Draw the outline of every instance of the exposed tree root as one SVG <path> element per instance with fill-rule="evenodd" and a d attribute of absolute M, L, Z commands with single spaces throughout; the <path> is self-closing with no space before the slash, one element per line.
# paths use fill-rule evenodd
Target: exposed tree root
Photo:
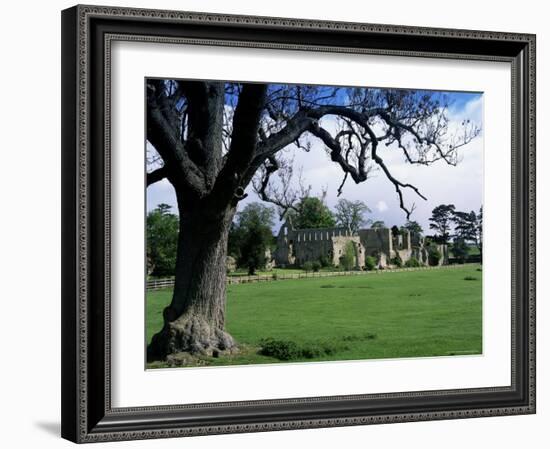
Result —
<path fill-rule="evenodd" d="M 188 353 L 192 355 L 211 356 L 216 356 L 221 353 L 235 348 L 236 344 L 233 338 L 226 332 L 223 329 L 219 328 L 200 315 L 192 314 L 185 314 L 177 319 L 168 323 L 162 330 L 154 336 L 148 348 L 147 355 L 148 361 L 159 360 L 164 360 L 169 354 Z"/>

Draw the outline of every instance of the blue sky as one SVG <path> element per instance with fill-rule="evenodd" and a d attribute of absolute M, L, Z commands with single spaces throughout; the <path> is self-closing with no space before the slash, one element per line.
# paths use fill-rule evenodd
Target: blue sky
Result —
<path fill-rule="evenodd" d="M 454 204 L 458 210 L 468 211 L 473 210 L 477 211 L 482 204 L 483 190 L 483 132 L 476 139 L 458 150 L 461 160 L 456 166 L 447 165 L 444 161 L 439 161 L 427 167 L 416 165 L 412 166 L 404 161 L 402 153 L 392 146 L 379 146 L 379 152 L 396 178 L 414 185 L 427 197 L 427 202 L 410 191 L 404 190 L 406 204 L 416 205 L 411 219 L 419 222 L 426 233 L 430 233 L 429 228 L 429 219 L 432 209 L 441 204 Z M 284 150 L 285 156 L 294 159 L 295 171 L 302 170 L 304 184 L 312 186 L 311 194 L 315 195 L 320 194 L 323 187 L 327 190 L 327 205 L 332 208 L 338 200 L 336 193 L 343 175 L 338 165 L 330 161 L 322 143 L 315 139 L 311 139 L 312 146 L 309 154 L 293 146 Z M 372 220 L 383 220 L 388 226 L 405 224 L 406 218 L 405 214 L 399 207 L 399 201 L 394 188 L 381 171 L 376 171 L 371 178 L 360 184 L 355 184 L 349 179 L 344 188 L 341 198 L 364 201 L 372 212 L 365 217 Z M 469 119 L 483 128 L 483 95 L 479 93 L 457 92 L 441 92 L 447 95 L 451 103 L 448 110 L 451 127 L 459 124 L 465 119 Z M 173 187 L 165 180 L 147 188 L 147 211 L 154 208 L 161 202 L 171 204 L 177 210 Z M 239 203 L 239 210 L 249 202 L 260 201 L 250 185 L 247 189 L 248 197 Z M 275 230 L 281 225 L 277 222 Z M 326 122 L 324 126 L 331 127 Z"/>

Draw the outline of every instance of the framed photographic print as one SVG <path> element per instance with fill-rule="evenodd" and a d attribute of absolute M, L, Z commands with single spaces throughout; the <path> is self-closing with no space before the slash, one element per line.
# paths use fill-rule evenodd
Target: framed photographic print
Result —
<path fill-rule="evenodd" d="M 62 12 L 62 227 L 62 436 L 75 443 L 535 413 L 535 35 L 90 6 L 76 6 Z"/>

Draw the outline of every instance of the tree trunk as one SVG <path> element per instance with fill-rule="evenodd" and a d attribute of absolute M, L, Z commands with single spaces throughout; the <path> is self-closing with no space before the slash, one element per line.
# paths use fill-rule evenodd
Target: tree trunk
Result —
<path fill-rule="evenodd" d="M 195 204 L 190 213 L 182 209 L 182 201 L 178 201 L 180 210 L 180 224 L 177 254 L 175 283 L 172 302 L 163 312 L 164 325 L 161 331 L 154 335 L 148 349 L 148 361 L 164 359 L 167 355 L 182 352 L 205 355 L 212 355 L 235 347 L 235 341 L 224 329 L 226 298 L 226 263 L 228 234 L 236 207 L 230 206 L 214 214 L 210 204 Z"/>

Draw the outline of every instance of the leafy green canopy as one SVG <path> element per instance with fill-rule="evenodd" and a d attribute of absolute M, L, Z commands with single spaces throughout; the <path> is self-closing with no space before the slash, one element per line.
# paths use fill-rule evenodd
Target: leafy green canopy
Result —
<path fill-rule="evenodd" d="M 365 219 L 365 214 L 371 212 L 367 205 L 362 200 L 354 200 L 354 201 L 340 198 L 335 207 L 335 214 L 336 221 L 339 226 L 347 228 L 354 232 L 356 232 L 363 226 L 369 222 L 369 221 Z"/>
<path fill-rule="evenodd" d="M 349 271 L 356 267 L 356 248 L 352 242 L 347 242 L 344 249 L 343 254 L 340 258 L 340 265 L 344 270 Z"/>
<path fill-rule="evenodd" d="M 411 221 L 409 219 L 403 227 L 403 229 L 409 231 L 411 235 L 421 235 L 423 234 L 423 230 L 420 224 L 416 221 Z"/>
<path fill-rule="evenodd" d="M 432 213 L 432 217 L 430 219 L 430 229 L 435 230 L 439 239 L 439 243 L 446 244 L 449 240 L 454 217 L 455 206 L 451 204 L 442 204 L 433 209 Z"/>
<path fill-rule="evenodd" d="M 173 276 L 175 271 L 179 223 L 178 216 L 171 212 L 171 206 L 162 202 L 153 210 L 147 213 L 146 226 L 148 273 L 154 276 Z"/>
<path fill-rule="evenodd" d="M 243 210 L 238 213 L 229 233 L 228 253 L 237 259 L 237 264 L 248 269 L 249 274 L 254 274 L 257 269 L 265 267 L 268 261 L 266 254 L 272 243 L 273 237 L 271 230 L 275 214 L 273 209 L 260 203 L 254 202 L 247 205 Z"/>
<path fill-rule="evenodd" d="M 316 197 L 305 197 L 300 202 L 297 208 L 299 212 L 294 212 L 291 216 L 294 227 L 300 229 L 334 227 L 336 223 L 334 216 L 330 210 L 322 200 Z"/>

